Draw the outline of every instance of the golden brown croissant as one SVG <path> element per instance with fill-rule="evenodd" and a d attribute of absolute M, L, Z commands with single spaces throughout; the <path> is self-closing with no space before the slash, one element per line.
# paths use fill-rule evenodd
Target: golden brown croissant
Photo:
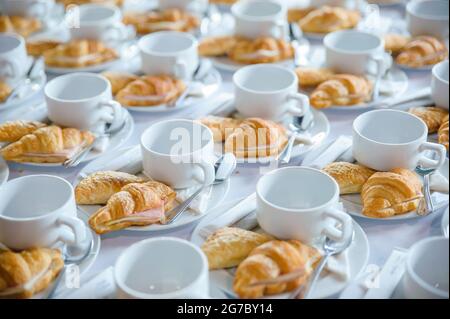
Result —
<path fill-rule="evenodd" d="M 320 256 L 319 252 L 313 248 L 305 245 L 298 241 L 282 241 L 274 240 L 261 245 L 254 249 L 250 254 L 238 267 L 234 278 L 233 289 L 240 298 L 260 298 L 264 296 L 278 294 L 291 291 L 304 283 L 312 271 L 314 265 Z M 296 279 L 286 283 L 282 283 L 264 286 L 264 285 L 249 287 L 249 285 L 258 281 L 277 278 L 278 276 L 288 274 L 295 271 L 303 271 L 304 275 L 300 276 Z"/>
<path fill-rule="evenodd" d="M 62 44 L 62 42 L 57 40 L 46 39 L 44 40 L 39 40 L 27 41 L 26 45 L 27 51 L 28 54 L 37 57 L 44 55 L 44 53 L 57 47 Z"/>
<path fill-rule="evenodd" d="M 346 162 L 335 162 L 326 166 L 323 170 L 325 172 L 335 179 L 339 186 L 341 195 L 346 194 L 360 193 L 364 185 L 367 181 L 375 172 L 375 171 L 364 166 L 357 164 L 350 163 Z"/>
<path fill-rule="evenodd" d="M 199 45 L 199 54 L 202 56 L 226 56 L 236 44 L 238 41 L 238 37 L 234 36 L 220 36 L 214 37 L 207 38 L 201 41 Z"/>
<path fill-rule="evenodd" d="M 24 37 L 27 37 L 36 32 L 42 29 L 42 23 L 38 19 L 29 17 L 13 16 L 0 16 L 0 33 L 16 33 Z"/>
<path fill-rule="evenodd" d="M 0 154 L 7 160 L 17 162 L 48 163 L 61 163 L 70 158 L 83 147 L 90 145 L 94 140 L 94 136 L 89 132 L 82 132 L 76 129 L 70 128 L 62 128 L 55 126 L 49 126 L 40 128 L 29 134 L 24 136 L 19 140 L 8 145 L 0 150 Z"/>
<path fill-rule="evenodd" d="M 313 7 L 308 7 L 304 8 L 290 8 L 288 11 L 288 13 L 287 18 L 289 23 L 294 23 L 298 22 L 305 17 L 311 12 L 315 10 L 317 10 L 317 8 Z"/>
<path fill-rule="evenodd" d="M 262 37 L 254 40 L 239 40 L 231 49 L 227 54 L 230 59 L 240 63 L 247 64 L 270 63 L 287 60 L 293 58 L 294 54 L 294 50 L 291 44 L 283 40 L 267 37 Z"/>
<path fill-rule="evenodd" d="M 171 31 L 188 32 L 198 27 L 200 23 L 198 18 L 190 13 L 175 8 L 173 9 L 169 9 L 162 11 L 158 11 L 139 13 L 134 12 L 126 15 L 123 20 L 125 24 L 134 26 L 139 34 L 146 34 L 161 31 Z"/>
<path fill-rule="evenodd" d="M 360 12 L 353 10 L 349 10 L 344 8 L 324 6 L 324 7 L 314 10 L 309 13 L 299 21 L 299 25 L 303 32 L 314 33 L 323 33 L 323 34 L 346 29 L 351 29 L 357 26 L 361 18 Z"/>
<path fill-rule="evenodd" d="M 401 65 L 404 65 L 409 67 L 416 68 L 436 64 L 444 60 L 448 57 L 448 50 L 443 42 L 435 38 L 428 36 L 423 36 L 415 38 L 406 45 L 396 58 L 396 62 Z"/>
<path fill-rule="evenodd" d="M 111 84 L 112 89 L 112 93 L 114 96 L 127 86 L 130 83 L 138 79 L 139 79 L 139 77 L 133 74 L 119 72 L 110 71 L 106 72 L 103 72 L 102 75 L 108 79 L 108 80 Z"/>
<path fill-rule="evenodd" d="M 9 97 L 12 92 L 12 88 L 5 82 L 0 81 L 0 103 L 3 103 Z"/>
<path fill-rule="evenodd" d="M 447 115 L 440 127 L 438 131 L 438 139 L 439 143 L 445 146 L 448 152 L 449 146 L 449 115 Z"/>
<path fill-rule="evenodd" d="M 230 5 L 235 3 L 239 0 L 209 0 L 210 3 L 219 4 L 221 4 Z"/>
<path fill-rule="evenodd" d="M 131 82 L 116 94 L 115 99 L 124 106 L 136 107 L 137 106 L 154 106 L 166 104 L 174 101 L 183 93 L 186 87 L 183 81 L 167 75 L 160 75 L 156 76 L 143 76 L 136 80 Z"/>
<path fill-rule="evenodd" d="M 370 177 L 364 185 L 361 194 L 363 205 L 363 214 L 367 216 L 378 218 L 385 218 L 407 213 L 416 210 L 422 196 L 422 186 L 421 182 L 416 174 L 406 169 L 398 168 L 388 172 L 377 172 Z"/>
<path fill-rule="evenodd" d="M 29 298 L 38 293 L 46 289 L 54 280 L 62 269 L 64 264 L 60 251 L 56 249 L 38 248 L 34 248 L 17 253 L 10 251 L 0 251 L 0 298 Z"/>
<path fill-rule="evenodd" d="M 229 227 L 225 227 L 218 230 L 206 239 L 201 248 L 208 258 L 209 270 L 228 268 L 234 267 L 240 264 L 250 253 L 253 249 L 266 242 L 272 239 L 270 236 L 238 228 Z"/>
<path fill-rule="evenodd" d="M 99 234 L 103 234 L 123 229 L 132 226 L 144 226 L 152 224 L 165 222 L 165 212 L 172 204 L 177 194 L 169 187 L 161 183 L 155 182 L 148 182 L 146 183 L 132 183 L 125 186 L 117 193 L 111 196 L 107 203 L 107 205 L 99 210 L 89 218 L 89 224 L 94 231 Z"/>
<path fill-rule="evenodd" d="M 285 128 L 280 124 L 270 121 L 257 118 L 250 118 L 243 121 L 243 123 L 226 139 L 224 147 L 225 151 L 235 154 L 236 157 L 241 158 L 254 158 L 270 156 L 275 156 L 284 148 L 287 142 L 287 133 Z"/>
<path fill-rule="evenodd" d="M 329 69 L 325 68 L 317 68 L 299 67 L 295 71 L 299 80 L 299 85 L 302 87 L 315 87 L 326 81 L 330 79 L 335 75 L 333 71 Z"/>
<path fill-rule="evenodd" d="M 96 4 L 104 4 L 115 5 L 119 6 L 123 5 L 123 4 L 125 0 L 57 0 L 57 2 L 61 3 L 66 7 L 70 5 L 76 5 L 91 4 L 89 3 Z"/>
<path fill-rule="evenodd" d="M 125 186 L 132 183 L 143 183 L 144 179 L 127 173 L 111 171 L 103 171 L 101 172 L 97 172 L 90 175 L 84 179 L 76 186 L 75 191 L 76 203 L 79 205 L 92 205 L 99 204 L 103 205 L 106 204 L 110 197 L 121 190 Z"/>
<path fill-rule="evenodd" d="M 310 98 L 311 105 L 318 109 L 327 108 L 333 106 L 350 106 L 370 101 L 372 90 L 372 83 L 364 77 L 346 74 L 339 74 L 326 81 L 321 84 L 311 93 Z"/>
<path fill-rule="evenodd" d="M 48 66 L 57 67 L 78 68 L 101 64 L 110 61 L 115 60 L 119 57 L 114 49 L 106 47 L 102 42 L 95 40 L 75 40 L 65 44 L 61 44 L 54 48 L 46 51 L 43 54 L 45 61 Z"/>
<path fill-rule="evenodd" d="M 210 128 L 213 134 L 215 142 L 223 142 L 242 124 L 243 120 L 239 119 L 221 117 L 213 116 L 208 116 L 199 120 L 199 122 L 205 125 Z"/>
<path fill-rule="evenodd" d="M 35 121 L 25 121 L 20 120 L 16 121 L 10 121 L 0 124 L 0 142 L 5 142 L 9 143 L 16 142 L 24 136 L 32 133 L 38 129 L 46 126 L 46 124 Z"/>
<path fill-rule="evenodd" d="M 404 48 L 409 42 L 411 40 L 409 36 L 407 36 L 399 34 L 386 34 L 384 37 L 385 47 L 385 51 L 392 53 L 394 55 L 396 55 L 404 49 Z"/>
<path fill-rule="evenodd" d="M 428 128 L 428 132 L 431 134 L 436 133 L 444 120 L 447 115 L 448 117 L 448 111 L 437 107 L 417 107 L 409 109 L 409 113 L 416 115 L 424 121 Z"/>

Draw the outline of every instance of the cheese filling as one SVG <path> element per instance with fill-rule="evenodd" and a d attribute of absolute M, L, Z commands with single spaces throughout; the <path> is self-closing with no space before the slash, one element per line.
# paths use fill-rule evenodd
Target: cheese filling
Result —
<path fill-rule="evenodd" d="M 29 152 L 31 153 L 24 153 L 23 156 L 28 157 L 38 157 L 42 158 L 59 157 L 70 158 L 74 156 L 81 148 L 83 146 L 79 146 L 72 148 L 53 153 L 35 153 Z"/>

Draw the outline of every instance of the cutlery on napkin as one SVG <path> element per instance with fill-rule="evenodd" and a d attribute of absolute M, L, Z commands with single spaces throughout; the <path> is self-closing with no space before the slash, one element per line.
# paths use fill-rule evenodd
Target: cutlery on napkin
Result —
<path fill-rule="evenodd" d="M 313 151 L 306 155 L 301 165 L 310 167 L 318 169 L 322 169 L 329 164 L 333 162 L 341 156 L 345 154 L 348 158 L 348 152 L 352 146 L 352 141 L 351 137 L 345 136 L 341 136 L 331 142 L 326 143 L 317 149 Z"/>

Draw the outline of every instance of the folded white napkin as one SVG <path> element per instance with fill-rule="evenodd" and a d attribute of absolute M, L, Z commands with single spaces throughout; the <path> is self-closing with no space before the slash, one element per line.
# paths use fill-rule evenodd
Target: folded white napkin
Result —
<path fill-rule="evenodd" d="M 212 187 L 208 187 L 198 195 L 196 199 L 191 202 L 190 206 L 190 210 L 197 214 L 201 214 L 206 212 L 208 208 L 208 203 L 211 196 L 212 191 Z M 189 198 L 192 194 L 198 190 L 198 187 L 195 186 L 190 188 L 181 190 L 177 190 L 177 196 L 176 198 L 179 203 L 183 202 Z"/>
<path fill-rule="evenodd" d="M 449 192 L 449 182 L 446 177 L 441 174 L 441 173 L 437 171 L 431 175 L 430 178 L 430 188 L 431 190 L 436 192 L 448 194 Z"/>
<path fill-rule="evenodd" d="M 345 154 L 350 149 L 352 145 L 352 141 L 351 137 L 347 136 L 340 136 L 334 141 L 325 145 L 319 149 L 314 152 L 314 154 L 305 157 L 302 163 L 302 166 L 306 166 L 318 169 L 322 169 L 329 164 L 337 160 L 341 155 Z"/>

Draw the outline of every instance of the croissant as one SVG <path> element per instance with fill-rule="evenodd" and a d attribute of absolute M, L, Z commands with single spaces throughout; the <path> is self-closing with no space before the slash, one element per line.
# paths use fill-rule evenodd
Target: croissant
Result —
<path fill-rule="evenodd" d="M 125 186 L 132 183 L 143 183 L 144 179 L 127 173 L 111 171 L 103 171 L 101 172 L 97 172 L 90 175 L 81 181 L 75 188 L 75 193 L 76 203 L 79 205 L 85 205 L 106 204 L 110 197 L 121 190 Z"/>
<path fill-rule="evenodd" d="M 293 240 L 287 241 L 274 240 L 263 244 L 254 249 L 246 259 L 238 266 L 233 283 L 233 289 L 240 298 L 260 298 L 267 295 L 272 295 L 292 291 L 306 281 L 313 269 L 315 263 L 320 257 L 319 252 L 313 248 L 305 245 L 298 241 Z M 289 282 L 270 285 L 265 286 L 261 285 L 249 287 L 250 284 L 263 280 L 272 279 L 298 270 L 303 270 L 304 274 Z"/>
<path fill-rule="evenodd" d="M 210 270 L 228 268 L 234 267 L 240 264 L 250 253 L 253 249 L 266 242 L 272 239 L 270 236 L 238 228 L 229 227 L 225 227 L 218 230 L 206 239 L 201 248 L 207 257 Z"/>
<path fill-rule="evenodd" d="M 89 132 L 82 132 L 76 129 L 70 128 L 62 129 L 56 126 L 49 126 L 40 128 L 31 133 L 24 136 L 19 140 L 8 145 L 0 150 L 0 154 L 7 160 L 17 162 L 48 163 L 61 163 L 70 158 L 83 147 L 90 145 L 94 140 L 94 136 Z"/>
<path fill-rule="evenodd" d="M 339 74 L 341 75 L 336 75 L 321 84 L 311 93 L 310 98 L 311 105 L 319 109 L 326 108 L 333 106 L 350 106 L 370 101 L 372 90 L 372 83 L 364 77 L 346 74 Z"/>
<path fill-rule="evenodd" d="M 397 55 L 398 53 L 402 51 L 409 42 L 411 40 L 409 36 L 407 36 L 399 34 L 386 34 L 384 37 L 385 47 L 385 51 L 388 52 L 392 53 L 393 55 Z"/>
<path fill-rule="evenodd" d="M 169 9 L 162 11 L 158 11 L 139 13 L 132 13 L 125 15 L 123 21 L 125 24 L 134 26 L 138 34 L 142 34 L 142 35 L 154 32 L 163 31 L 171 31 L 188 32 L 196 28 L 200 25 L 199 19 L 195 16 L 187 12 L 175 8 L 173 9 Z"/>
<path fill-rule="evenodd" d="M 242 124 L 243 120 L 238 119 L 221 117 L 213 116 L 207 116 L 207 117 L 200 119 L 199 122 L 205 125 L 210 128 L 213 134 L 215 142 L 223 142 Z"/>
<path fill-rule="evenodd" d="M 345 9 L 346 8 L 324 6 L 324 7 L 314 10 L 309 13 L 299 21 L 299 26 L 303 32 L 314 33 L 323 33 L 323 34 L 346 29 L 351 29 L 357 26 L 357 25 L 361 19 L 361 15 L 358 11 Z"/>
<path fill-rule="evenodd" d="M 13 16 L 0 16 L 0 33 L 16 33 L 20 35 L 25 38 L 38 31 L 42 29 L 42 23 L 38 19 L 29 17 Z"/>
<path fill-rule="evenodd" d="M 404 65 L 409 67 L 416 68 L 436 64 L 444 60 L 448 57 L 448 51 L 444 43 L 437 39 L 429 36 L 422 36 L 414 39 L 407 44 L 399 54 L 396 59 L 396 62 L 401 65 Z"/>
<path fill-rule="evenodd" d="M 143 76 L 136 80 L 131 82 L 116 94 L 115 99 L 124 106 L 154 106 L 166 104 L 174 101 L 185 91 L 186 87 L 183 81 L 179 80 L 167 75 L 160 75 L 158 76 Z"/>
<path fill-rule="evenodd" d="M 76 5 L 91 4 L 89 3 L 96 4 L 111 4 L 119 6 L 122 6 L 125 0 L 57 0 L 57 2 L 61 3 L 66 7 L 70 5 Z"/>
<path fill-rule="evenodd" d="M 208 2 L 215 4 L 221 4 L 230 5 L 235 3 L 239 0 L 211 0 Z"/>
<path fill-rule="evenodd" d="M 24 136 L 32 133 L 38 129 L 46 126 L 46 124 L 35 121 L 23 121 L 20 120 L 16 121 L 10 121 L 0 124 L 0 142 L 4 142 L 9 143 L 16 142 Z"/>
<path fill-rule="evenodd" d="M 199 54 L 206 57 L 217 56 L 227 56 L 231 49 L 235 46 L 239 39 L 235 36 L 219 36 L 217 37 L 213 37 L 207 38 L 201 41 L 199 45 Z"/>
<path fill-rule="evenodd" d="M 290 8 L 288 11 L 288 16 L 287 18 L 289 23 L 294 23 L 298 22 L 304 18 L 310 13 L 315 10 L 317 10 L 317 8 L 313 7 L 308 7 L 304 8 Z"/>
<path fill-rule="evenodd" d="M 326 81 L 330 80 L 335 74 L 332 70 L 325 68 L 310 68 L 303 67 L 295 69 L 295 71 L 299 80 L 299 85 L 302 87 L 315 87 Z"/>
<path fill-rule="evenodd" d="M 448 152 L 449 146 L 449 116 L 447 115 L 440 127 L 438 131 L 438 139 L 439 143 L 445 146 Z"/>
<path fill-rule="evenodd" d="M 124 73 L 118 72 L 111 71 L 107 72 L 103 72 L 102 75 L 111 83 L 112 93 L 114 96 L 120 92 L 123 89 L 130 83 L 138 79 L 139 79 L 139 77 L 133 74 L 128 73 Z"/>
<path fill-rule="evenodd" d="M 283 40 L 266 37 L 262 37 L 254 40 L 239 40 L 231 49 L 227 54 L 230 59 L 240 63 L 247 64 L 270 63 L 287 60 L 294 57 L 294 50 L 291 44 Z"/>
<path fill-rule="evenodd" d="M 361 194 L 363 205 L 363 214 L 370 217 L 385 218 L 407 213 L 417 209 L 420 200 L 423 196 L 421 182 L 416 174 L 406 169 L 398 168 L 388 172 L 378 172 L 372 175 L 363 186 Z"/>
<path fill-rule="evenodd" d="M 29 298 L 38 293 L 46 289 L 54 280 L 63 268 L 64 264 L 60 251 L 56 249 L 38 248 L 34 248 L 17 253 L 10 251 L 0 251 L 0 298 Z"/>
<path fill-rule="evenodd" d="M 62 42 L 57 40 L 48 39 L 44 39 L 42 40 L 37 40 L 27 41 L 26 45 L 27 51 L 28 54 L 34 57 L 38 57 L 42 56 L 46 52 L 55 48 L 62 44 Z"/>
<path fill-rule="evenodd" d="M 12 92 L 12 89 L 7 83 L 0 81 L 0 103 L 3 103 L 9 97 Z"/>
<path fill-rule="evenodd" d="M 100 209 L 89 218 L 89 224 L 94 231 L 99 234 L 103 234 L 123 229 L 132 226 L 143 226 L 152 224 L 165 222 L 165 212 L 175 200 L 176 194 L 171 188 L 161 183 L 151 181 L 146 183 L 132 183 L 125 186 L 117 193 L 111 196 L 106 206 Z"/>
<path fill-rule="evenodd" d="M 119 57 L 115 50 L 107 47 L 102 42 L 95 40 L 75 40 L 68 43 L 59 45 L 52 49 L 45 51 L 43 54 L 45 62 L 48 66 L 58 67 L 75 68 L 85 67 L 89 66 L 96 65 L 110 61 L 115 60 Z"/>
<path fill-rule="evenodd" d="M 249 118 L 242 123 L 233 133 L 229 135 L 225 142 L 224 148 L 226 152 L 234 153 L 237 158 L 253 158 L 271 156 L 277 155 L 285 146 L 287 142 L 287 133 L 284 127 L 274 122 L 257 118 Z"/>
<path fill-rule="evenodd" d="M 436 107 L 417 107 L 409 109 L 410 113 L 420 118 L 424 121 L 428 128 L 428 132 L 431 134 L 436 133 L 444 120 L 447 115 L 448 117 L 448 113 L 446 110 Z"/>
<path fill-rule="evenodd" d="M 326 166 L 323 170 L 325 172 L 335 179 L 339 186 L 341 195 L 346 194 L 360 193 L 364 185 L 367 181 L 375 172 L 375 171 L 364 166 L 357 164 L 350 163 L 346 162 L 335 162 Z"/>

